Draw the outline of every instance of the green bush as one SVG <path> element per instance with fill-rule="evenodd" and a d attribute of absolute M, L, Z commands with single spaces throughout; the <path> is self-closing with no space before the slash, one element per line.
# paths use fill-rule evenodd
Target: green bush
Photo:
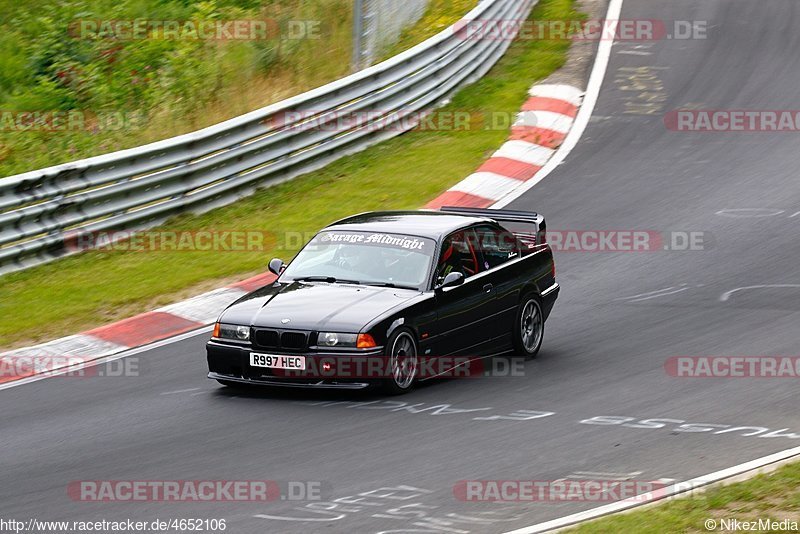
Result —
<path fill-rule="evenodd" d="M 348 73 L 352 0 L 210 0 L 199 2 L 188 0 L 47 0 L 19 4 L 0 0 L 0 110 L 8 116 L 18 112 L 61 112 L 78 111 L 93 116 L 111 113 L 135 114 L 145 117 L 146 131 L 19 131 L 0 127 L 0 177 L 175 135 L 240 114 L 254 108 Z M 322 39 L 288 39 L 283 32 L 270 32 L 267 40 L 121 39 L 96 24 L 98 31 L 81 32 L 91 21 L 128 21 L 137 19 L 187 21 L 271 19 L 284 29 L 290 20 L 319 20 L 323 33 Z M 234 109 L 224 104 L 231 96 L 247 92 L 241 103 L 249 109 Z M 260 87 L 274 88 L 274 94 L 259 95 Z"/>

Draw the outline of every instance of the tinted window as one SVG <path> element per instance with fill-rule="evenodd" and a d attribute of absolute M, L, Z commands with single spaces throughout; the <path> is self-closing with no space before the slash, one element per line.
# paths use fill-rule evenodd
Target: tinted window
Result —
<path fill-rule="evenodd" d="M 518 250 L 517 241 L 514 235 L 510 232 L 490 226 L 478 226 L 476 230 L 478 248 L 482 255 L 485 269 L 490 269 L 498 266 L 518 256 Z"/>

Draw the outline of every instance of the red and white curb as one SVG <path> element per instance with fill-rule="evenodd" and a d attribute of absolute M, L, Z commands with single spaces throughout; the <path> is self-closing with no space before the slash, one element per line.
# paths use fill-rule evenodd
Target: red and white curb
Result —
<path fill-rule="evenodd" d="M 514 122 L 509 139 L 475 172 L 427 204 L 428 209 L 445 206 L 488 207 L 511 193 L 533 178 L 544 167 L 564 141 L 572 126 L 583 99 L 583 91 L 573 86 L 564 84 L 536 84 L 529 91 L 529 96 Z"/>
<path fill-rule="evenodd" d="M 179 335 L 211 324 L 227 306 L 242 296 L 275 280 L 273 273 L 265 273 L 240 282 L 176 303 L 101 327 L 41 344 L 0 353 L 0 384 L 11 382 L 38 375 L 47 375 L 65 369 Z"/>

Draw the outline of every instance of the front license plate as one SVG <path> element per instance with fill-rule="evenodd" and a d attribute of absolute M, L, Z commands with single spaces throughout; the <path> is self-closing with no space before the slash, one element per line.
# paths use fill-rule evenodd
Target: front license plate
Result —
<path fill-rule="evenodd" d="M 250 365 L 254 367 L 258 367 L 278 369 L 297 370 L 306 370 L 306 365 L 305 356 L 295 356 L 275 355 L 256 353 L 250 353 Z"/>

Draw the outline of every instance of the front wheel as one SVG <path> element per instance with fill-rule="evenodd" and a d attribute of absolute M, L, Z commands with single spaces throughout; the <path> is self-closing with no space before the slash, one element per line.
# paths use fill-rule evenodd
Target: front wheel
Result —
<path fill-rule="evenodd" d="M 419 362 L 416 342 L 411 331 L 404 329 L 398 329 L 390 338 L 387 344 L 386 354 L 390 376 L 384 380 L 383 389 L 391 395 L 398 395 L 406 393 L 413 388 L 418 374 Z"/>
<path fill-rule="evenodd" d="M 515 323 L 513 336 L 514 346 L 517 352 L 523 355 L 528 359 L 534 358 L 539 351 L 544 337 L 544 318 L 540 302 L 534 293 L 530 293 L 523 298 L 519 306 Z"/>

